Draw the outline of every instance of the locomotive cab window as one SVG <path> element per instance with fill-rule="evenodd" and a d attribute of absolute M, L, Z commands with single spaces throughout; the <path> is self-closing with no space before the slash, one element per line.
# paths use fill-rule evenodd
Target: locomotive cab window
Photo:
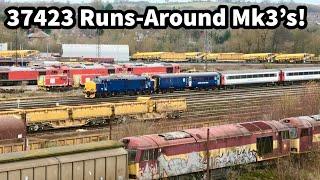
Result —
<path fill-rule="evenodd" d="M 281 138 L 284 139 L 289 139 L 289 131 L 281 131 L 280 134 Z"/>
<path fill-rule="evenodd" d="M 128 150 L 128 158 L 129 164 L 131 164 L 135 163 L 136 153 L 137 155 L 137 150 Z"/>
<path fill-rule="evenodd" d="M 272 153 L 273 149 L 273 138 L 272 136 L 269 136 L 265 137 L 257 138 L 257 147 L 258 155 L 264 155 L 270 153 Z"/>
<path fill-rule="evenodd" d="M 144 161 L 155 160 L 158 158 L 158 149 L 151 149 L 149 150 L 144 150 L 142 155 L 142 159 L 140 160 Z"/>
<path fill-rule="evenodd" d="M 294 139 L 297 138 L 297 132 L 296 128 L 290 128 L 289 131 L 289 135 L 290 139 Z"/>

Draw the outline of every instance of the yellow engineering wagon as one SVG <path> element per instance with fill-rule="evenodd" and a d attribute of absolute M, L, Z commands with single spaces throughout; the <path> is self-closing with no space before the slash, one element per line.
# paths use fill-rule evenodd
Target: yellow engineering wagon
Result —
<path fill-rule="evenodd" d="M 162 53 L 160 56 L 160 61 L 167 62 L 186 62 L 188 61 L 187 57 L 185 53 L 169 52 L 165 52 L 167 53 Z"/>
<path fill-rule="evenodd" d="M 134 53 L 131 57 L 131 60 L 135 61 L 136 60 L 148 61 L 159 60 L 161 55 L 162 54 L 165 52 L 136 52 L 138 53 Z"/>
<path fill-rule="evenodd" d="M 134 119 L 139 120 L 150 120 L 166 118 L 174 118 L 179 117 L 179 113 L 187 110 L 186 99 L 181 98 L 173 99 L 152 99 L 149 97 L 139 97 L 137 101 L 117 103 L 104 103 L 92 105 L 71 106 L 67 106 L 44 108 L 20 110 L 6 111 L 1 112 L 0 115 L 12 115 L 19 116 L 26 121 L 27 125 L 29 131 L 36 131 L 54 128 L 64 128 L 78 126 L 86 126 L 103 125 L 112 120 Z"/>
<path fill-rule="evenodd" d="M 36 50 L 16 50 L 18 51 L 14 50 L 7 50 L 5 51 L 0 51 L 0 58 L 15 58 L 13 57 L 23 58 L 36 56 L 40 54 L 40 52 Z"/>
<path fill-rule="evenodd" d="M 303 63 L 307 61 L 308 60 L 312 59 L 314 56 L 314 54 L 304 53 L 297 53 L 293 54 L 278 54 L 275 58 L 275 62 L 282 63 Z"/>

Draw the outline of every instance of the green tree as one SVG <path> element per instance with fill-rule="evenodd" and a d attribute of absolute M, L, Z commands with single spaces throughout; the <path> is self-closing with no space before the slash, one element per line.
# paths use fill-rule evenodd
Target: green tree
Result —
<path fill-rule="evenodd" d="M 106 10 L 113 10 L 113 8 L 112 4 L 108 3 L 104 8 Z"/>

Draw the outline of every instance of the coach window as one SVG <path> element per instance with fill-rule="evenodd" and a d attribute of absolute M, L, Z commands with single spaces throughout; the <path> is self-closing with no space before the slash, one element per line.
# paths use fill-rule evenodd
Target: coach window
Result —
<path fill-rule="evenodd" d="M 115 74 L 115 69 L 108 69 L 108 74 Z"/>
<path fill-rule="evenodd" d="M 259 76 L 257 75 L 253 75 L 253 78 L 257 78 Z"/>
<path fill-rule="evenodd" d="M 291 128 L 290 127 L 289 132 L 290 139 L 293 139 L 297 138 L 297 132 L 296 128 Z"/>
<path fill-rule="evenodd" d="M 8 78 L 8 73 L 0 73 L 0 79 L 3 80 L 7 80 Z"/>
<path fill-rule="evenodd" d="M 251 75 L 247 75 L 247 78 L 252 78 L 254 76 Z"/>
<path fill-rule="evenodd" d="M 241 75 L 241 79 L 245 79 L 247 76 L 245 75 Z"/>
<path fill-rule="evenodd" d="M 303 75 L 303 72 L 299 72 L 299 75 Z"/>
<path fill-rule="evenodd" d="M 265 137 L 257 138 L 257 147 L 258 155 L 264 155 L 270 153 L 272 153 L 273 149 L 273 138 L 272 136 L 269 136 Z"/>

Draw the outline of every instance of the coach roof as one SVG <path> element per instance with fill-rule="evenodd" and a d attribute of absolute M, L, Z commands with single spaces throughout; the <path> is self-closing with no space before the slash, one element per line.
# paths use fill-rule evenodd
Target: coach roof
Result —
<path fill-rule="evenodd" d="M 219 73 L 227 75 L 240 74 L 251 74 L 266 73 L 277 73 L 281 71 L 278 69 L 256 69 L 252 70 L 238 70 L 226 71 L 222 71 Z"/>
<path fill-rule="evenodd" d="M 212 76 L 219 75 L 219 73 L 215 72 L 201 72 L 197 73 L 186 73 L 170 74 L 159 74 L 154 76 L 157 77 L 164 78 L 169 77 L 182 77 L 197 76 Z"/>

